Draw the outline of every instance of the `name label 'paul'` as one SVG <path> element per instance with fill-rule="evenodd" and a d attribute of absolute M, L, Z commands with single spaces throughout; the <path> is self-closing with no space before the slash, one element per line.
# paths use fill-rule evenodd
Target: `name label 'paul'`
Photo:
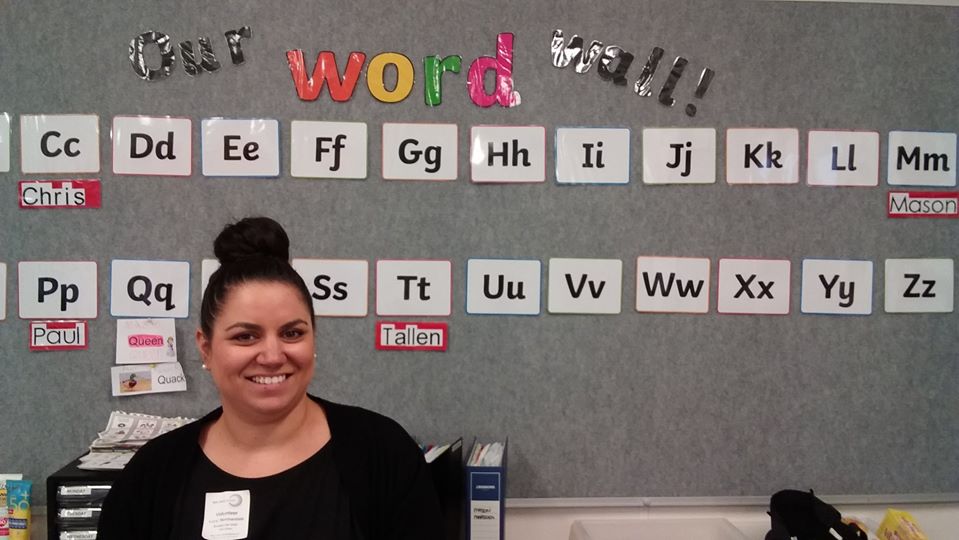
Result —
<path fill-rule="evenodd" d="M 31 351 L 58 351 L 87 349 L 88 344 L 88 329 L 86 321 L 32 321 L 29 326 Z"/>

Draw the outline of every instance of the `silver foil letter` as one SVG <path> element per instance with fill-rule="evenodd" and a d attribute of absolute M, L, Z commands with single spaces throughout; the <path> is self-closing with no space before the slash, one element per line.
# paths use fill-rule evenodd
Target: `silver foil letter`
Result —
<path fill-rule="evenodd" d="M 188 75 L 195 76 L 201 73 L 200 68 L 209 72 L 214 72 L 220 69 L 220 64 L 216 57 L 208 37 L 202 37 L 198 39 L 200 51 L 201 61 L 197 64 L 192 41 L 184 41 L 179 44 L 181 56 L 185 71 Z"/>
<path fill-rule="evenodd" d="M 153 81 L 168 77 L 171 73 L 175 57 L 169 35 L 159 32 L 152 31 L 143 33 L 131 40 L 129 47 L 129 58 L 137 76 L 144 80 Z M 146 60 L 144 54 L 144 48 L 149 44 L 157 44 L 161 55 L 161 64 L 159 69 L 153 69 L 146 65 Z"/>
<path fill-rule="evenodd" d="M 577 73 L 586 73 L 596 61 L 603 48 L 603 44 L 595 40 L 591 42 L 588 49 L 584 52 L 583 45 L 585 40 L 577 35 L 571 37 L 568 44 L 564 44 L 564 35 L 562 29 L 556 29 L 553 33 L 551 44 L 552 63 L 557 68 L 567 67 L 572 61 L 577 60 L 574 69 Z"/>
<path fill-rule="evenodd" d="M 245 60 L 241 47 L 241 39 L 252 39 L 252 29 L 248 26 L 244 26 L 236 30 L 230 30 L 224 33 L 226 38 L 231 55 L 232 63 L 235 65 L 243 64 Z"/>
<path fill-rule="evenodd" d="M 604 50 L 598 69 L 598 73 L 601 78 L 608 81 L 613 81 L 615 85 L 621 86 L 625 86 L 627 82 L 625 75 L 630 65 L 634 58 L 632 54 L 615 45 L 610 45 Z M 610 67 L 618 59 L 618 63 L 615 69 L 611 71 Z"/>

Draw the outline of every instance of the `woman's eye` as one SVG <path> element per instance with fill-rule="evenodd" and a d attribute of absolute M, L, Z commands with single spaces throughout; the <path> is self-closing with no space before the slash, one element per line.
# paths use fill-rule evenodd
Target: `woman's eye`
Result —
<path fill-rule="evenodd" d="M 296 339 L 303 336 L 304 332 L 300 329 L 289 329 L 283 332 L 283 337 L 287 339 Z"/>
<path fill-rule="evenodd" d="M 254 340 L 255 336 L 251 333 L 243 333 L 235 335 L 230 339 L 239 342 L 248 342 Z"/>

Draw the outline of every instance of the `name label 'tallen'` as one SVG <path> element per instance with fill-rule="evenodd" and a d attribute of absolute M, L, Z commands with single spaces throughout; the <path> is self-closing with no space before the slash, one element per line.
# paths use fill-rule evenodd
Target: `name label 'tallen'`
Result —
<path fill-rule="evenodd" d="M 376 341 L 375 346 L 377 350 L 428 351 L 446 351 L 448 346 L 448 327 L 447 323 L 423 322 L 407 322 L 381 321 L 376 323 Z"/>

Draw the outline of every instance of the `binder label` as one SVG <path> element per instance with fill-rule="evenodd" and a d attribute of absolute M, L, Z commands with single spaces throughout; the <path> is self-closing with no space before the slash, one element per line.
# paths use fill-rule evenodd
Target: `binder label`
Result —
<path fill-rule="evenodd" d="M 377 350 L 438 351 L 446 351 L 448 342 L 448 323 L 414 322 L 403 322 L 381 321 L 376 324 L 376 341 L 375 345 Z"/>
<path fill-rule="evenodd" d="M 497 472 L 470 472 L 469 489 L 470 495 L 468 520 L 469 539 L 474 540 L 499 539 L 501 528 L 501 474 Z"/>
<path fill-rule="evenodd" d="M 475 501 L 479 500 L 484 501 L 498 501 L 500 498 L 500 473 L 496 472 L 470 472 L 470 486 L 471 500 Z"/>

